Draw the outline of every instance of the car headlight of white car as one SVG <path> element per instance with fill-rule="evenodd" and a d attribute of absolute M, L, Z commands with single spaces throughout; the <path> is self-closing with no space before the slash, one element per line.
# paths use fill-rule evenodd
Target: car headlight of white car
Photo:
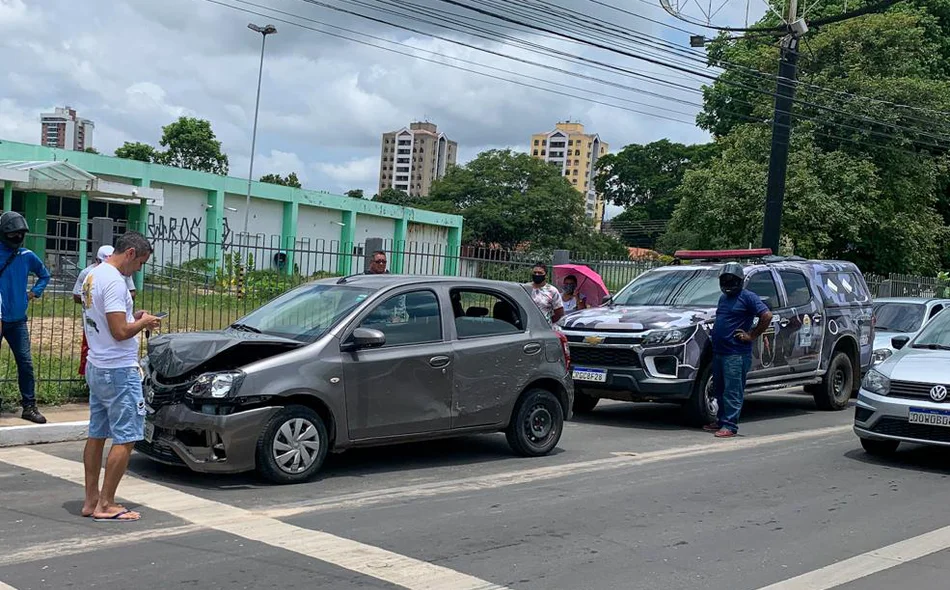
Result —
<path fill-rule="evenodd" d="M 882 363 L 893 355 L 894 351 L 888 348 L 883 348 L 881 349 L 877 349 L 873 351 L 873 364 L 876 365 Z"/>
<path fill-rule="evenodd" d="M 889 393 L 890 383 L 890 379 L 877 370 L 871 369 L 865 377 L 862 387 L 867 391 L 879 395 L 886 395 Z"/>

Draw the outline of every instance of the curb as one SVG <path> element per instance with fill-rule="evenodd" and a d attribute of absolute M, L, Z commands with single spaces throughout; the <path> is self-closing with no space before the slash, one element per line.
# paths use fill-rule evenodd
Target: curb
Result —
<path fill-rule="evenodd" d="M 52 423 L 41 425 L 35 425 L 13 426 L 0 428 L 0 448 L 26 445 L 73 441 L 86 439 L 88 432 L 88 420 L 70 422 Z"/>

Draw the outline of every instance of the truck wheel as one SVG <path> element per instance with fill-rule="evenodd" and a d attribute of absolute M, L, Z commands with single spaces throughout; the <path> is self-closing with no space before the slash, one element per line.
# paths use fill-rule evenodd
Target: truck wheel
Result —
<path fill-rule="evenodd" d="M 867 454 L 877 457 L 888 457 L 894 454 L 899 446 L 900 441 L 892 440 L 878 440 L 861 438 L 860 440 L 863 448 Z"/>
<path fill-rule="evenodd" d="M 700 427 L 712 423 L 718 419 L 718 402 L 715 398 L 712 375 L 712 363 L 706 362 L 702 367 L 694 384 L 693 392 L 690 398 L 684 405 L 684 414 L 687 421 L 691 426 Z"/>
<path fill-rule="evenodd" d="M 841 410 L 847 407 L 851 397 L 854 386 L 854 374 L 851 359 L 847 353 L 838 350 L 833 356 L 822 382 L 814 391 L 813 395 L 818 408 L 824 410 Z"/>
<path fill-rule="evenodd" d="M 573 407 L 574 412 L 580 414 L 591 412 L 599 402 L 600 398 L 589 395 L 578 389 L 575 392 Z"/>
<path fill-rule="evenodd" d="M 550 453 L 558 443 L 563 431 L 564 415 L 560 402 L 551 392 L 541 389 L 530 389 L 523 393 L 516 404 L 506 432 L 506 437 L 509 444 L 516 453 L 523 456 L 541 456 Z"/>
<path fill-rule="evenodd" d="M 328 437 L 326 427 L 320 416 L 313 410 L 305 406 L 297 405 L 290 405 L 283 408 L 270 419 L 261 432 L 257 443 L 256 456 L 257 473 L 273 483 L 282 484 L 299 483 L 307 481 L 319 471 L 328 451 Z"/>

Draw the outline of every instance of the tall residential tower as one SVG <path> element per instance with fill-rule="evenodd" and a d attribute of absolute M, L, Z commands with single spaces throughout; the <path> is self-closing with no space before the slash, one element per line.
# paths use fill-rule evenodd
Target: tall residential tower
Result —
<path fill-rule="evenodd" d="M 391 187 L 405 192 L 411 196 L 428 196 L 432 183 L 436 180 L 444 176 L 448 167 L 456 164 L 457 152 L 457 143 L 448 139 L 443 133 L 439 133 L 435 124 L 427 122 L 412 122 L 409 127 L 383 134 L 382 139 L 380 172 L 379 179 L 379 194 Z"/>
<path fill-rule="evenodd" d="M 604 215 L 604 199 L 595 191 L 594 180 L 597 160 L 607 153 L 609 146 L 595 134 L 586 134 L 582 123 L 566 121 L 557 123 L 554 130 L 532 136 L 530 152 L 532 156 L 560 166 L 563 174 L 579 192 L 585 196 L 585 209 L 587 217 L 593 220 L 595 228 L 600 231 Z"/>
<path fill-rule="evenodd" d="M 90 120 L 79 118 L 73 108 L 68 106 L 64 108 L 56 107 L 54 113 L 41 113 L 41 145 L 49 147 L 78 151 L 83 151 L 93 146 L 93 135 L 94 123 Z"/>

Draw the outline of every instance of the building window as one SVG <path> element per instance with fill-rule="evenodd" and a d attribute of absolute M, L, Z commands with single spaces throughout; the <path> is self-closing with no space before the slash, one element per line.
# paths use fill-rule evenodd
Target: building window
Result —
<path fill-rule="evenodd" d="M 541 156 L 545 156 L 546 154 L 546 150 L 541 150 Z"/>
<path fill-rule="evenodd" d="M 534 151 L 533 149 L 533 154 L 534 156 L 538 156 L 539 152 L 536 148 Z"/>
<path fill-rule="evenodd" d="M 575 151 L 574 155 L 577 156 L 581 155 L 580 154 L 580 150 L 575 150 Z"/>
<path fill-rule="evenodd" d="M 573 175 L 576 176 L 578 175 L 578 170 L 576 169 L 573 170 Z"/>
<path fill-rule="evenodd" d="M 533 143 L 533 145 L 538 146 L 539 144 L 539 140 L 537 139 L 535 139 Z"/>

